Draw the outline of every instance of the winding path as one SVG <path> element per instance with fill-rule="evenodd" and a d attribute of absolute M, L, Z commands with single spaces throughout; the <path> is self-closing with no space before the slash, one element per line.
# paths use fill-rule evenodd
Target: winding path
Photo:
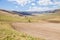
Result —
<path fill-rule="evenodd" d="M 60 23 L 19 23 L 15 22 L 17 23 L 12 23 L 14 29 L 18 31 L 21 31 L 33 36 L 37 37 L 41 37 L 46 39 L 47 40 L 60 40 Z"/>

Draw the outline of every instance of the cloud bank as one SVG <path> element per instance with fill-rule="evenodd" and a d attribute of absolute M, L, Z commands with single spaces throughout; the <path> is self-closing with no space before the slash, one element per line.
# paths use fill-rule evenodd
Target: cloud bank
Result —
<path fill-rule="evenodd" d="M 29 9 L 26 10 L 29 11 L 38 11 L 42 10 L 40 11 L 45 10 L 52 10 L 60 7 L 60 1 L 58 0 L 7 0 L 10 2 L 14 2 L 12 3 L 16 2 L 17 4 L 23 6 L 21 7 L 26 6 L 26 4 L 32 3 L 31 5 L 35 5 L 37 6 L 32 6 L 34 7 L 30 6 L 29 5 Z M 40 7 L 40 6 L 44 6 L 45 7 Z M 35 2 L 33 3 L 31 2 Z"/>

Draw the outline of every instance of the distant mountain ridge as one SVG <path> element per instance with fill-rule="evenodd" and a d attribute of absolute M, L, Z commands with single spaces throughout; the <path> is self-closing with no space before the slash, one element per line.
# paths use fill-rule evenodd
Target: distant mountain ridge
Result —
<path fill-rule="evenodd" d="M 28 11 L 26 12 L 15 11 L 11 11 L 0 9 L 0 11 L 7 12 L 13 14 L 17 14 L 21 16 L 26 15 L 32 15 L 37 14 L 48 13 L 60 13 L 60 9 L 53 10 L 47 11 L 35 11 L 31 12 L 33 11 L 29 12 Z"/>

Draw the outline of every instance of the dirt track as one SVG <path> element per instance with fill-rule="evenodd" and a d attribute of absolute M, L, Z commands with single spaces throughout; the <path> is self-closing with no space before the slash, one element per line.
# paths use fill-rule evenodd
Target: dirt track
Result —
<path fill-rule="evenodd" d="M 33 36 L 37 37 L 41 37 L 46 39 L 47 40 L 60 40 L 60 23 L 13 23 L 12 25 L 14 26 L 12 27 L 18 31 L 21 31 Z"/>

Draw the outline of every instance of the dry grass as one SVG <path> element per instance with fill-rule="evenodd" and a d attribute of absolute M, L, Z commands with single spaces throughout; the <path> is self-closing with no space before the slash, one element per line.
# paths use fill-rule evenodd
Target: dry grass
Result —
<path fill-rule="evenodd" d="M 12 28 L 11 23 L 16 22 L 28 22 L 26 21 L 28 20 L 23 17 L 16 16 L 18 17 L 14 16 L 12 16 L 8 14 L 7 15 L 4 11 L 3 13 L 1 11 L 0 13 L 0 40 L 43 40 L 45 39 L 36 38 L 26 34 L 21 32 L 18 32 Z M 4 12 L 6 14 L 3 14 Z"/>

